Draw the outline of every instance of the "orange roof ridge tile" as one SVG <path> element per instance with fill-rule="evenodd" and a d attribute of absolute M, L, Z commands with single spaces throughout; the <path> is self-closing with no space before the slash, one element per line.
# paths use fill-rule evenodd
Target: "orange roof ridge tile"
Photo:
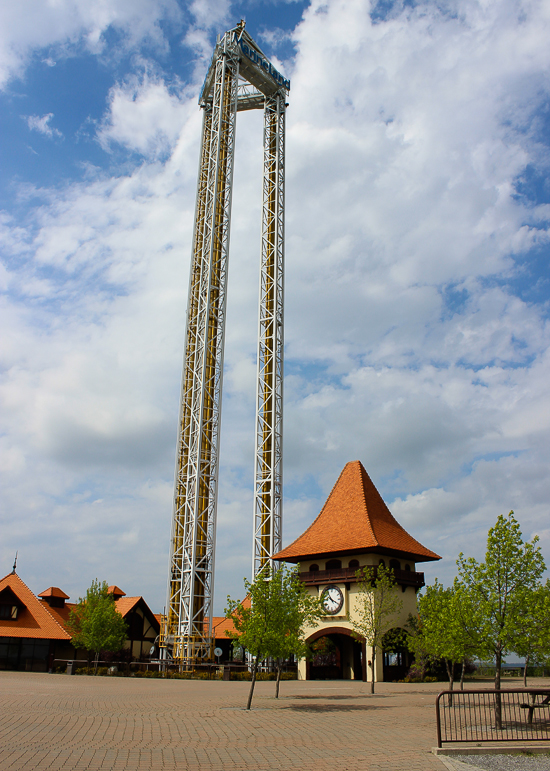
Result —
<path fill-rule="evenodd" d="M 320 513 L 314 521 L 298 539 L 274 556 L 275 559 L 292 562 L 327 555 L 356 553 L 372 551 L 379 553 L 401 555 L 420 562 L 440 559 L 439 555 L 423 546 L 415 539 L 395 520 L 360 461 L 351 461 L 345 466 Z"/>

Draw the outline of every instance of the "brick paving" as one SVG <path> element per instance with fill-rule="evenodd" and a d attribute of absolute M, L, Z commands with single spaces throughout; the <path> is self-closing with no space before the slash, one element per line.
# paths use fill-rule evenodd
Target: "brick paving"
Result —
<path fill-rule="evenodd" d="M 429 753 L 435 742 L 434 698 L 444 684 L 377 683 L 377 694 L 371 696 L 368 684 L 346 681 L 282 682 L 280 700 L 274 700 L 274 682 L 257 683 L 251 712 L 244 710 L 249 684 L 245 682 L 195 681 L 96 677 L 0 672 L 0 771 L 212 771 L 262 771 L 270 769 L 318 771 L 446 771 L 440 759 Z"/>

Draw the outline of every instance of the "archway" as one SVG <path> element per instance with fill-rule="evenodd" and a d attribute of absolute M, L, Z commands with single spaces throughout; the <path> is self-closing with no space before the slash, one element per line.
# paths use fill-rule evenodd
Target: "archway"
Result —
<path fill-rule="evenodd" d="M 352 635 L 352 631 L 344 627 L 328 627 L 317 631 L 310 636 L 307 641 L 312 647 L 314 651 L 314 657 L 306 662 L 306 680 L 326 680 L 330 679 L 359 680 L 366 681 L 366 648 L 365 643 L 358 642 Z"/>
<path fill-rule="evenodd" d="M 389 682 L 403 679 L 407 674 L 412 662 L 413 657 L 407 647 L 406 640 L 408 634 L 406 630 L 402 628 L 397 627 L 388 631 L 384 636 L 382 645 L 383 651 L 383 681 Z"/>

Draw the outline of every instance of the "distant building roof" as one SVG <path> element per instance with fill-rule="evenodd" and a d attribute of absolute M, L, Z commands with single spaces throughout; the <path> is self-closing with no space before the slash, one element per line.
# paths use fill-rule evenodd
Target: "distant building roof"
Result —
<path fill-rule="evenodd" d="M 0 602 L 2 602 L 2 596 L 12 598 L 18 605 L 17 617 L 13 619 L 0 619 L 0 637 L 27 638 L 58 640 L 70 640 L 71 636 L 65 629 L 62 623 L 55 618 L 46 604 L 40 601 L 19 577 L 16 573 L 12 572 L 0 580 Z"/>
<path fill-rule="evenodd" d="M 126 596 L 126 593 L 116 585 L 112 585 L 108 587 L 108 593 L 113 595 L 116 601 L 117 598 Z"/>
<path fill-rule="evenodd" d="M 65 593 L 58 587 L 51 587 L 46 590 L 40 593 L 37 597 L 44 597 L 42 598 L 52 597 L 64 599 L 69 599 L 69 596 Z"/>
<path fill-rule="evenodd" d="M 273 557 L 277 560 L 295 563 L 301 560 L 343 554 L 370 552 L 404 557 L 419 562 L 439 560 L 440 556 L 425 547 L 413 538 L 393 517 L 360 461 L 353 461 L 346 464 L 320 513 L 310 527 L 291 544 Z"/>
<path fill-rule="evenodd" d="M 222 617 L 218 617 L 214 616 L 212 620 L 212 636 L 216 639 L 228 638 L 230 635 L 226 635 L 226 631 L 232 633 L 236 631 L 233 620 L 232 618 Z M 246 608 L 250 608 L 251 604 L 250 597 L 247 595 L 241 603 L 242 607 Z"/>
<path fill-rule="evenodd" d="M 115 599 L 115 606 L 117 611 L 124 617 L 137 605 L 142 598 L 139 596 L 133 597 L 129 597 L 123 596 Z"/>

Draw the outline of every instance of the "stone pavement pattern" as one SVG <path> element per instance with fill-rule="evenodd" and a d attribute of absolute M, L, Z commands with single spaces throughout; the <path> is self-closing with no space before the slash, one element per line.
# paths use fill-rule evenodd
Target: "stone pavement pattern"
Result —
<path fill-rule="evenodd" d="M 445 771 L 445 766 L 429 751 L 435 743 L 434 701 L 441 684 L 419 685 L 381 683 L 373 697 L 367 684 L 356 682 L 282 682 L 280 700 L 274 700 L 274 683 L 257 683 L 252 711 L 244 710 L 249 684 L 244 682 L 197 681 L 91 677 L 8 672 L 0 672 L 0 771 L 258 771 L 273 769 L 312 771 Z"/>

